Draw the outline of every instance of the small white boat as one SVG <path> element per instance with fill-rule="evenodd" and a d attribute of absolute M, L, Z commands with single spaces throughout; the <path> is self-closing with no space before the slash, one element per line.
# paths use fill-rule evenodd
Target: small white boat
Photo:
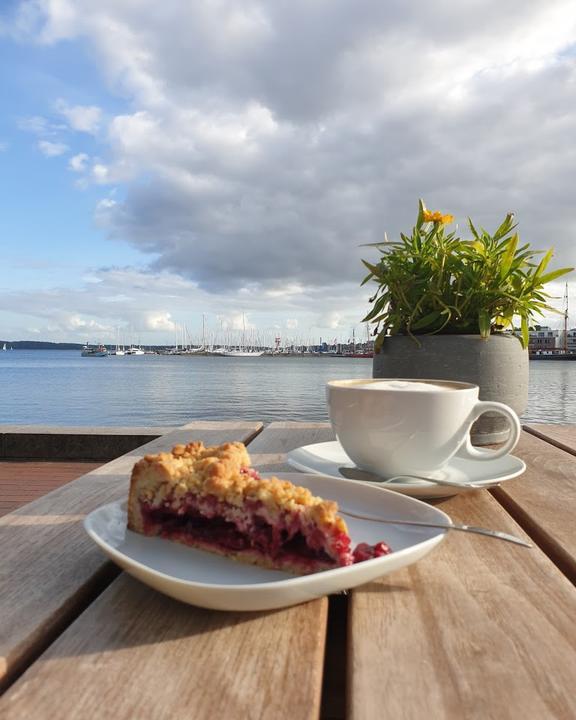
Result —
<path fill-rule="evenodd" d="M 126 350 L 124 344 L 120 344 L 120 338 L 119 327 L 116 330 L 116 345 L 115 349 L 109 354 L 119 356 L 123 356 L 126 354 Z"/>
<path fill-rule="evenodd" d="M 144 350 L 138 347 L 131 346 L 128 350 L 124 351 L 126 355 L 143 355 L 145 354 Z"/>

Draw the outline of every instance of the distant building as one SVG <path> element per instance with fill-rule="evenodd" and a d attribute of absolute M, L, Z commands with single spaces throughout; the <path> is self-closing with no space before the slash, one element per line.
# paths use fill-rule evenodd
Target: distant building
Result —
<path fill-rule="evenodd" d="M 567 332 L 566 344 L 568 352 L 576 352 L 576 327 Z"/>
<path fill-rule="evenodd" d="M 529 333 L 529 352 L 533 352 L 552 351 L 558 348 L 559 330 L 554 330 L 547 326 L 536 325 Z"/>

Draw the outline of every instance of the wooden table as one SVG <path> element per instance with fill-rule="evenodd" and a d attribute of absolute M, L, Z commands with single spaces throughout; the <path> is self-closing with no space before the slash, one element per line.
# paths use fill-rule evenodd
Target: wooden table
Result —
<path fill-rule="evenodd" d="M 2 719 L 209 719 L 394 718 L 576 719 L 576 428 L 543 425 L 526 428 L 516 453 L 529 464 L 526 474 L 491 491 L 479 490 L 440 503 L 453 519 L 530 536 L 536 545 L 532 550 L 458 533 L 451 534 L 440 547 L 417 564 L 347 593 L 279 611 L 241 614 L 210 611 L 178 603 L 137 582 L 110 564 L 86 535 L 80 522 L 90 510 L 126 495 L 129 470 L 138 457 L 193 438 L 212 444 L 234 439 L 247 442 L 255 465 L 262 471 L 285 472 L 285 452 L 300 445 L 333 438 L 329 425 L 313 423 L 274 423 L 264 428 L 259 422 L 191 423 L 99 468 L 0 519 L 1 552 L 0 639 L 0 673 L 5 691 L 0 703 Z"/>

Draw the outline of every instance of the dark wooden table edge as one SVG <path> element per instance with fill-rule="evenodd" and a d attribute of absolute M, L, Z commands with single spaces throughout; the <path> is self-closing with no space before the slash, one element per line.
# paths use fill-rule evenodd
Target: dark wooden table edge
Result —
<path fill-rule="evenodd" d="M 501 488 L 496 487 L 489 491 L 503 508 L 527 534 L 533 542 L 551 561 L 572 584 L 576 585 L 576 561 L 560 544 L 541 527 L 533 519 L 524 509 Z"/>
<path fill-rule="evenodd" d="M 523 430 L 532 435 L 572 455 L 576 456 L 576 448 L 572 448 L 558 440 L 534 428 L 529 425 L 523 425 Z"/>
<path fill-rule="evenodd" d="M 554 564 L 560 571 L 572 584 L 576 585 L 576 560 L 548 533 L 501 487 L 495 487 L 489 491 L 504 509 L 522 528 L 535 544 Z M 527 425 L 523 425 L 522 429 L 528 434 L 571 455 L 576 457 L 576 450 Z"/>

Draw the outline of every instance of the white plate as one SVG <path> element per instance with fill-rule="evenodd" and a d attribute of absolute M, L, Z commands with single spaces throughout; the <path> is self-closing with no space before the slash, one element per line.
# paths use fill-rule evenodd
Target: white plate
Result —
<path fill-rule="evenodd" d="M 466 483 L 482 484 L 488 486 L 500 483 L 521 475 L 526 469 L 525 462 L 511 454 L 492 460 L 484 461 L 472 460 L 457 455 L 442 469 L 430 473 L 430 477 Z M 343 474 L 348 469 L 356 469 L 355 465 L 337 440 L 303 446 L 288 453 L 287 460 L 290 465 L 306 473 L 315 473 L 359 484 L 361 482 Z M 394 481 L 386 485 L 387 489 L 410 496 L 422 498 L 432 498 L 447 497 L 476 489 L 472 487 L 453 487 L 438 485 L 421 480 L 412 480 L 407 482 Z M 493 451 L 487 449 L 483 451 L 488 454 Z"/>
<path fill-rule="evenodd" d="M 257 611 L 290 606 L 361 585 L 417 561 L 439 544 L 446 533 L 444 529 L 389 525 L 345 518 L 354 545 L 360 542 L 374 543 L 384 540 L 394 550 L 391 554 L 345 567 L 303 576 L 299 576 L 240 563 L 225 557 L 187 547 L 164 539 L 145 537 L 126 529 L 125 502 L 119 501 L 96 509 L 85 518 L 84 525 L 89 535 L 111 559 L 133 576 L 159 591 L 184 602 L 212 609 L 242 611 Z M 337 501 L 342 508 L 368 515 L 451 524 L 449 517 L 442 511 L 413 499 L 364 484 L 346 483 L 328 477 L 286 473 L 282 477 L 309 488 L 314 494 Z"/>

